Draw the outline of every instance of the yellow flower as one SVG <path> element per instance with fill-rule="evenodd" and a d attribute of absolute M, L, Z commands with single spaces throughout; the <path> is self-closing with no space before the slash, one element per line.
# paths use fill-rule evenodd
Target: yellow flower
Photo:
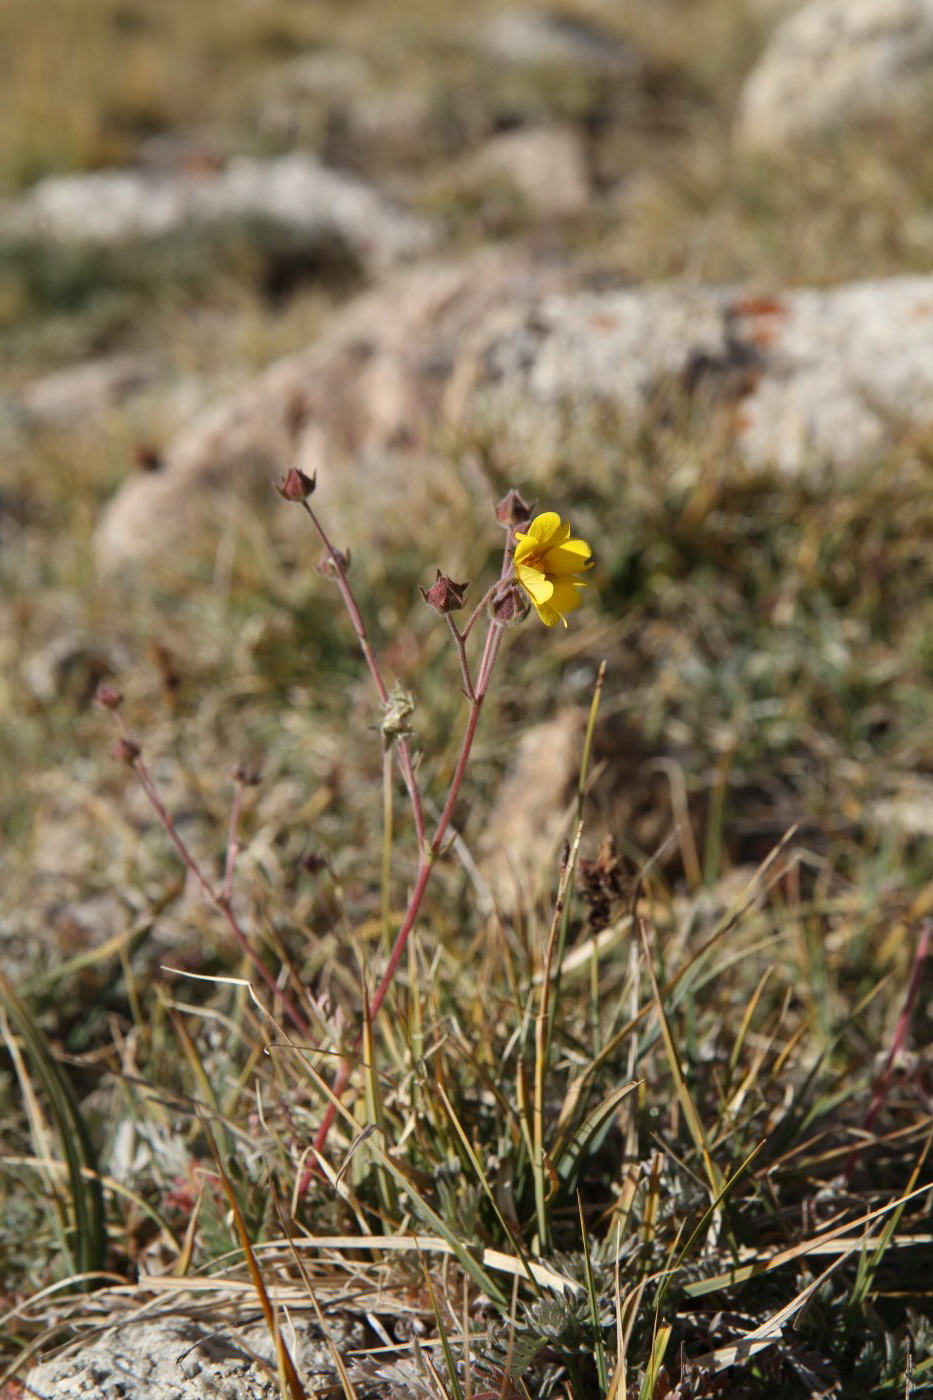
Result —
<path fill-rule="evenodd" d="M 583 540 L 570 538 L 571 527 L 554 512 L 545 512 L 531 521 L 525 533 L 516 531 L 516 545 L 513 558 L 516 577 L 534 605 L 543 623 L 550 627 L 560 621 L 567 627 L 565 614 L 576 610 L 582 602 L 579 591 L 585 584 L 574 577 L 592 564 L 590 546 Z"/>

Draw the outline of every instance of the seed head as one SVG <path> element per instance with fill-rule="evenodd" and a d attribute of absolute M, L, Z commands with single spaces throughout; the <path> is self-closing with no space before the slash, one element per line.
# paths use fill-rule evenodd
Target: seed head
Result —
<path fill-rule="evenodd" d="M 419 586 L 419 591 L 424 600 L 440 614 L 448 613 L 464 607 L 469 582 L 457 583 L 437 569 L 435 582 L 427 592 Z"/>
<path fill-rule="evenodd" d="M 316 475 L 309 477 L 297 467 L 292 466 L 278 485 L 275 488 L 283 499 L 293 502 L 299 502 L 308 498 L 314 491 L 316 487 Z"/>
<path fill-rule="evenodd" d="M 496 507 L 496 517 L 499 522 L 510 529 L 522 526 L 530 519 L 534 509 L 534 505 L 528 506 L 515 489 L 510 489 L 507 493 L 498 503 Z"/>

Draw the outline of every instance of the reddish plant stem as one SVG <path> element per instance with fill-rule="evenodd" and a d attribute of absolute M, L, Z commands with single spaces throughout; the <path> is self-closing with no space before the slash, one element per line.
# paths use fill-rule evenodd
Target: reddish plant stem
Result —
<path fill-rule="evenodd" d="M 390 988 L 419 914 L 432 871 L 448 830 L 473 745 L 484 698 L 487 691 L 501 642 L 504 626 L 493 618 L 488 632 L 464 734 L 449 792 L 429 847 L 422 854 L 406 913 L 381 980 L 369 1003 L 369 1022 L 374 1022 Z M 323 1150 L 337 1111 L 336 1101 L 340 1099 L 349 1081 L 351 1070 L 350 1060 L 344 1058 L 340 1064 L 333 1087 L 334 1097 L 328 1106 L 313 1143 L 315 1154 Z M 362 1037 L 360 1033 L 353 1048 L 358 1049 Z M 311 1178 L 307 1174 L 302 1186 Z"/>
<path fill-rule="evenodd" d="M 244 792 L 244 784 L 239 779 L 235 779 L 235 787 L 228 827 L 228 835 L 223 886 L 223 898 L 227 902 L 232 901 L 235 864 L 240 850 L 239 833 L 239 824 Z"/>
<path fill-rule="evenodd" d="M 130 737 L 124 718 L 118 711 L 114 714 L 123 740 L 132 756 L 127 759 L 149 802 L 185 866 L 197 882 L 207 899 L 220 911 L 236 941 L 298 1032 L 304 1038 L 310 1038 L 310 1029 L 306 1020 L 287 993 L 281 988 L 261 959 L 234 915 L 226 887 L 222 893 L 218 892 L 206 877 L 201 867 L 181 836 L 170 813 L 163 802 L 148 768 Z M 232 868 L 229 846 L 227 864 L 232 879 Z"/>
<path fill-rule="evenodd" d="M 336 550 L 307 500 L 303 500 L 302 504 L 327 551 L 327 557 L 378 694 L 381 704 L 387 705 L 389 694 L 368 636 L 362 616 L 346 574 L 346 570 L 340 553 Z M 419 850 L 424 852 L 426 835 L 422 801 L 407 738 L 401 737 L 397 742 L 400 765 L 412 808 Z"/>
<path fill-rule="evenodd" d="M 462 631 L 455 634 L 465 643 L 473 628 L 503 582 L 503 574 L 487 591 L 472 612 Z"/>
<path fill-rule="evenodd" d="M 464 693 L 471 702 L 475 699 L 475 692 L 469 666 L 465 643 L 467 634 L 459 631 L 450 613 L 446 613 L 445 618 L 457 648 L 463 682 Z"/>

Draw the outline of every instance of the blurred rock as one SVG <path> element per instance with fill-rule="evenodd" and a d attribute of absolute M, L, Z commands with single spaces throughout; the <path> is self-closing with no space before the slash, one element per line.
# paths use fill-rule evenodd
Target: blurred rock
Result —
<path fill-rule="evenodd" d="M 344 138 L 359 158 L 366 152 L 371 162 L 373 151 L 378 151 L 380 159 L 405 157 L 410 160 L 412 156 L 430 149 L 438 141 L 433 129 L 437 124 L 436 97 L 426 85 L 418 86 L 409 84 L 402 87 L 371 92 L 348 107 L 343 115 L 345 129 Z"/>
<path fill-rule="evenodd" d="M 103 171 L 85 175 L 47 177 L 21 198 L 0 205 L 0 234 L 57 240 L 108 243 L 161 236 L 193 223 L 252 218 L 278 223 L 315 239 L 340 243 L 364 267 L 376 271 L 426 250 L 434 238 L 429 223 L 397 208 L 364 182 L 324 166 L 311 154 L 296 152 L 270 160 L 238 157 L 221 170 L 164 174 L 132 170 Z"/>
<path fill-rule="evenodd" d="M 45 423 L 66 424 L 104 413 L 133 395 L 151 387 L 159 377 L 160 367 L 153 359 L 137 355 L 116 355 L 87 361 L 46 375 L 27 386 L 20 398 L 22 408 L 31 420 Z"/>
<path fill-rule="evenodd" d="M 677 396 L 716 417 L 752 465 L 794 473 L 830 469 L 842 474 L 880 453 L 908 429 L 933 423 L 933 277 L 904 277 L 753 299 L 733 289 L 671 283 L 599 292 L 571 290 L 571 275 L 560 267 L 536 265 L 514 252 L 500 251 L 464 261 L 421 266 L 354 303 L 317 344 L 274 365 L 234 398 L 199 416 L 167 449 L 163 471 L 127 482 L 102 516 L 96 535 L 97 559 L 105 572 L 195 546 L 195 522 L 217 525 L 233 502 L 253 496 L 272 521 L 269 482 L 294 463 L 326 485 L 329 517 L 371 544 L 399 548 L 417 539 L 417 525 L 397 502 L 416 493 L 423 509 L 449 489 L 450 472 L 438 473 L 431 449 L 440 431 L 496 441 L 497 451 L 520 462 L 530 490 L 544 485 L 560 464 L 568 425 L 607 408 L 634 425 Z"/>
<path fill-rule="evenodd" d="M 118 646 L 68 632 L 58 636 L 27 656 L 20 669 L 23 685 L 33 699 L 44 705 L 50 705 L 63 698 L 76 708 L 82 708 L 92 700 L 100 683 L 118 673 L 127 659 Z"/>
<path fill-rule="evenodd" d="M 322 488 L 326 487 L 328 517 L 338 531 L 353 522 L 354 538 L 397 545 L 407 526 L 417 536 L 419 523 L 399 508 L 401 481 L 408 496 L 418 495 L 422 510 L 438 492 L 449 492 L 450 473 L 433 470 L 429 441 L 444 418 L 443 401 L 455 364 L 478 327 L 500 303 L 525 305 L 543 292 L 566 285 L 566 276 L 558 266 L 539 267 L 514 250 L 496 250 L 459 262 L 429 263 L 395 276 L 385 287 L 359 298 L 335 322 L 330 332 L 304 352 L 281 359 L 235 396 L 200 414 L 166 449 L 163 471 L 129 479 L 101 516 L 95 540 L 98 563 L 106 573 L 156 561 L 176 550 L 178 563 L 197 546 L 197 536 L 204 527 L 214 533 L 245 498 L 261 510 L 270 523 L 283 520 L 270 487 L 294 463 L 310 475 L 320 470 Z"/>
<path fill-rule="evenodd" d="M 907 837 L 930 838 L 933 834 L 933 781 L 917 774 L 905 775 L 888 774 L 888 778 L 891 785 L 900 789 L 892 795 L 876 800 L 870 814 L 880 829 L 886 832 L 893 831 Z"/>
<path fill-rule="evenodd" d="M 638 419 L 664 393 L 676 386 L 703 405 L 719 407 L 750 465 L 796 472 L 829 468 L 842 472 L 871 459 L 909 426 L 933 424 L 933 277 L 902 277 L 855 284 L 828 291 L 798 291 L 776 298 L 747 298 L 729 289 L 658 285 L 615 292 L 549 298 L 530 308 L 507 307 L 485 326 L 460 364 L 454 412 L 480 414 L 488 427 L 525 446 L 530 461 L 546 451 L 567 413 L 610 403 L 626 417 Z"/>
<path fill-rule="evenodd" d="M 578 129 L 567 126 L 540 126 L 504 132 L 492 138 L 454 173 L 453 180 L 460 189 L 479 193 L 491 184 L 507 186 L 519 199 L 525 211 L 532 215 L 558 217 L 578 213 L 586 207 L 590 196 L 590 187 L 584 143 Z"/>
<path fill-rule="evenodd" d="M 483 24 L 477 35 L 477 43 L 481 50 L 497 61 L 522 66 L 559 66 L 574 67 L 609 76 L 634 74 L 640 66 L 640 60 L 633 47 L 606 29 L 573 15 L 556 11 L 516 8 L 502 11 Z"/>
<path fill-rule="evenodd" d="M 356 96 L 367 87 L 371 79 L 369 67 L 361 57 L 344 49 L 319 49 L 293 59 L 277 70 L 271 83 L 278 95 L 285 96 L 320 98 Z"/>
<path fill-rule="evenodd" d="M 302 144 L 324 140 L 328 120 L 333 112 L 343 113 L 371 84 L 371 74 L 361 57 L 343 50 L 320 49 L 297 57 L 277 68 L 269 78 L 259 109 L 258 122 L 260 129 L 279 140 Z"/>
<path fill-rule="evenodd" d="M 840 127 L 851 119 L 894 111 L 910 103 L 933 97 L 933 0 L 811 0 L 781 23 L 746 83 L 739 104 L 736 136 L 747 148 L 774 149 L 814 133 Z"/>

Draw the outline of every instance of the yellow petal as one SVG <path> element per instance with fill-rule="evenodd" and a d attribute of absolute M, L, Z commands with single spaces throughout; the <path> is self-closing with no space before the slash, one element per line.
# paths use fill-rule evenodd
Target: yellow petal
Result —
<path fill-rule="evenodd" d="M 535 604 L 539 617 L 544 624 L 549 627 L 554 626 L 558 621 L 563 622 L 565 627 L 567 626 L 566 620 L 551 606 L 547 603 Z"/>
<path fill-rule="evenodd" d="M 562 523 L 559 515 L 555 512 L 544 512 L 533 519 L 529 525 L 527 533 L 517 535 L 518 539 L 530 539 L 534 541 L 538 549 L 560 544 L 570 536 L 570 525 Z"/>
<path fill-rule="evenodd" d="M 547 573 L 566 574 L 579 572 L 589 566 L 591 550 L 584 540 L 569 539 L 561 545 L 550 548 L 542 561 Z"/>
<path fill-rule="evenodd" d="M 516 575 L 521 585 L 529 595 L 536 606 L 547 601 L 554 592 L 554 584 L 540 571 L 525 565 L 517 563 L 515 567 Z"/>
<path fill-rule="evenodd" d="M 530 536 L 526 534 L 517 533 L 516 537 L 518 542 L 513 553 L 513 558 L 516 568 L 527 557 L 538 552 L 539 546 L 537 542 Z"/>
<path fill-rule="evenodd" d="M 554 580 L 551 594 L 547 600 L 551 606 L 561 614 L 573 611 L 580 607 L 582 602 L 580 591 L 585 585 L 560 576 Z"/>

